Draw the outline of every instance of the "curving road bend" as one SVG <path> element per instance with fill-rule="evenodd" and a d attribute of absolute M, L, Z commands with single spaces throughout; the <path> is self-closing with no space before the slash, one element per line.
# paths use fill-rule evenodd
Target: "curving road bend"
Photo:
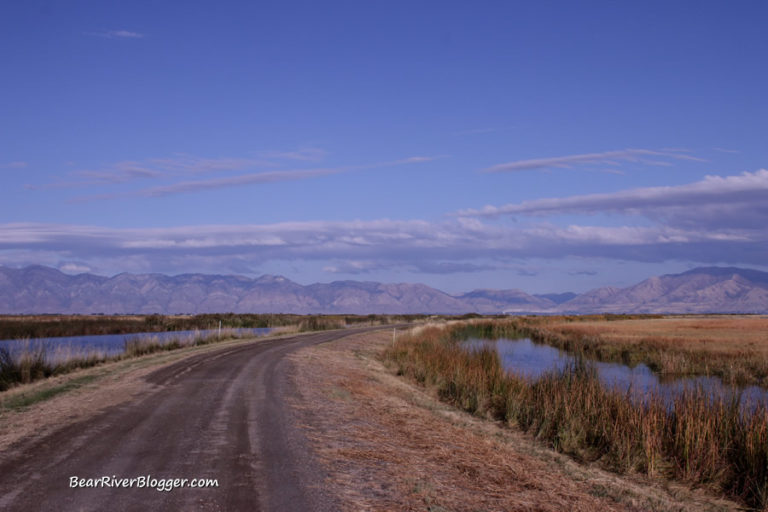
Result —
<path fill-rule="evenodd" d="M 153 390 L 139 400 L 113 407 L 86 421 L 66 426 L 48 436 L 30 443 L 12 455 L 0 453 L 0 510 L 100 510 L 321 511 L 339 509 L 335 499 L 322 492 L 323 472 L 314 465 L 298 428 L 293 423 L 285 402 L 291 391 L 285 355 L 303 347 L 335 340 L 353 334 L 381 327 L 352 329 L 255 342 L 191 357 L 157 370 L 146 378 L 154 385 Z M 70 477 L 90 479 L 113 475 L 119 479 L 150 475 L 150 479 L 217 479 L 218 487 L 198 488 L 182 487 L 167 491 L 132 487 L 70 488 Z"/>

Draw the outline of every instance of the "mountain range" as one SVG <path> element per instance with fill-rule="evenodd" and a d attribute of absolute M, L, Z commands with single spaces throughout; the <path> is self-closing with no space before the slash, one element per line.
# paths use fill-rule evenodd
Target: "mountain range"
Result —
<path fill-rule="evenodd" d="M 187 274 L 172 276 L 160 274 L 121 274 L 111 277 L 88 274 L 70 275 L 46 266 L 30 266 L 19 269 L 0 267 L 0 314 L 85 313 L 121 314 L 126 313 L 158 313 L 165 314 L 219 312 L 252 313 L 322 313 L 371 314 L 435 313 L 458 314 L 472 312 L 488 314 L 499 313 L 577 314 L 600 313 L 768 313 L 768 273 L 749 269 L 715 267 L 697 268 L 683 273 L 653 277 L 626 288 L 603 287 L 580 294 L 568 293 L 533 295 L 517 289 L 496 290 L 480 289 L 459 295 L 451 295 L 423 284 L 346 281 L 301 285 L 281 276 L 265 275 L 255 279 L 236 275 Z"/>

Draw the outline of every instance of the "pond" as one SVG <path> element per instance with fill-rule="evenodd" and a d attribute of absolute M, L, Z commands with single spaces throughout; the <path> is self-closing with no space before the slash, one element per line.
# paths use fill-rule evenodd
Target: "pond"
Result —
<path fill-rule="evenodd" d="M 216 328 L 210 330 L 151 332 L 105 335 L 93 335 L 65 337 L 38 338 L 26 340 L 0 340 L 0 347 L 6 347 L 13 354 L 28 350 L 36 350 L 42 347 L 49 360 L 65 359 L 77 354 L 84 355 L 96 353 L 106 356 L 113 356 L 123 353 L 126 341 L 133 340 L 156 340 L 161 343 L 176 340 L 190 340 L 215 335 L 219 332 Z M 239 337 L 254 336 L 254 337 L 263 336 L 271 332 L 273 328 L 241 328 L 237 329 L 222 329 L 222 335 L 235 335 Z"/>
<path fill-rule="evenodd" d="M 632 367 L 617 363 L 611 363 L 588 360 L 589 364 L 597 370 L 598 378 L 608 388 L 630 393 L 634 397 L 641 400 L 652 395 L 660 396 L 668 405 L 685 391 L 700 387 L 714 397 L 731 397 L 735 393 L 741 393 L 742 404 L 768 403 L 768 390 L 755 386 L 736 388 L 724 384 L 719 378 L 702 376 L 696 377 L 661 377 L 642 363 Z M 471 350 L 486 347 L 495 348 L 506 371 L 535 380 L 551 370 L 562 370 L 575 362 L 576 358 L 571 354 L 547 345 L 534 343 L 528 338 L 491 340 L 472 338 L 463 343 Z"/>

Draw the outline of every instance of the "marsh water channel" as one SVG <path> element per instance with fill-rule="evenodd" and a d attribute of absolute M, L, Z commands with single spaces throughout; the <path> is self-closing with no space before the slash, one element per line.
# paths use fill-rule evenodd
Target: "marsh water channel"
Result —
<path fill-rule="evenodd" d="M 43 350 L 48 360 L 66 359 L 73 355 L 87 355 L 96 353 L 105 356 L 114 356 L 123 353 L 127 342 L 136 340 L 141 341 L 153 341 L 162 344 L 171 342 L 175 340 L 186 342 L 217 335 L 218 329 L 196 330 L 131 333 L 127 334 L 89 335 L 66 337 L 56 337 L 13 340 L 0 340 L 0 347 L 5 347 L 13 354 L 29 351 Z M 234 335 L 239 337 L 252 336 L 256 337 L 265 335 L 271 332 L 272 328 L 226 328 L 221 330 L 221 334 L 227 336 Z"/>
<path fill-rule="evenodd" d="M 599 379 L 605 387 L 627 393 L 635 399 L 642 401 L 651 396 L 659 396 L 669 406 L 687 390 L 701 389 L 714 399 L 740 396 L 742 406 L 768 404 L 768 390 L 757 386 L 735 387 L 723 383 L 719 378 L 706 376 L 683 377 L 657 374 L 643 363 L 632 367 L 618 363 L 611 363 L 584 359 L 585 362 L 595 368 Z M 493 340 L 487 339 L 471 338 L 463 343 L 470 351 L 485 347 L 495 349 L 506 371 L 535 381 L 548 372 L 565 370 L 577 362 L 577 358 L 572 354 L 547 345 L 535 343 L 529 338 L 506 339 L 502 338 Z"/>

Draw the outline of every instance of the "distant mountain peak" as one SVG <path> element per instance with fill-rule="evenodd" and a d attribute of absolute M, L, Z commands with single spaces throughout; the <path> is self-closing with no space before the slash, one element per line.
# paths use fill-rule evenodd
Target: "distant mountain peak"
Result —
<path fill-rule="evenodd" d="M 110 277 L 89 274 L 69 275 L 51 267 L 34 265 L 19 269 L 0 266 L 0 313 L 11 314 L 34 313 L 141 313 L 204 313 L 208 312 L 325 314 L 416 313 L 462 314 L 471 312 L 493 314 L 505 312 L 514 314 L 535 313 L 768 313 L 768 272 L 732 267 L 700 267 L 681 273 L 652 277 L 627 288 L 601 287 L 579 295 L 571 293 L 531 295 L 519 289 L 477 289 L 461 295 L 450 295 L 423 284 L 404 283 L 386 284 L 370 281 L 337 281 L 303 286 L 280 275 L 263 275 L 256 279 L 234 275 L 185 274 L 175 276 L 125 273 Z"/>
<path fill-rule="evenodd" d="M 729 278 L 735 275 L 740 276 L 752 282 L 759 283 L 768 284 L 768 272 L 759 271 L 759 270 L 734 267 L 698 267 L 682 273 L 662 276 L 663 277 L 669 277 L 693 275 L 707 275 L 717 277 Z"/>

